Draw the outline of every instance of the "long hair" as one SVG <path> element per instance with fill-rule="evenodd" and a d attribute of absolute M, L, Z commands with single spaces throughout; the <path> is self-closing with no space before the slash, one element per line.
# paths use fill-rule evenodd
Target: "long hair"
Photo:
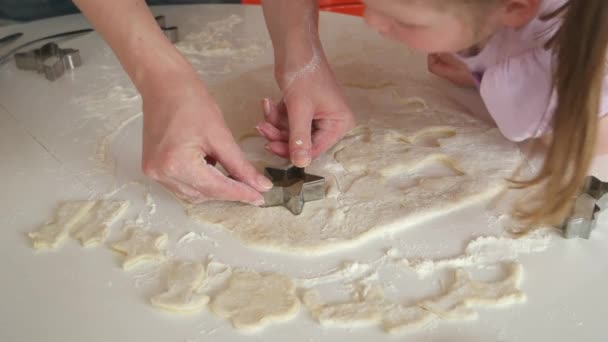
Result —
<path fill-rule="evenodd" d="M 555 36 L 549 43 L 554 50 L 558 64 L 553 77 L 554 88 L 557 93 L 557 104 L 552 120 L 553 135 L 551 144 L 546 154 L 544 163 L 539 173 L 531 179 L 522 181 L 513 181 L 514 187 L 525 188 L 539 186 L 539 190 L 523 204 L 516 205 L 514 215 L 527 223 L 540 223 L 559 224 L 570 214 L 575 199 L 582 189 L 593 159 L 596 145 L 599 121 L 599 111 L 606 65 L 606 58 L 608 42 L 608 0 L 569 0 L 567 4 L 552 15 L 561 17 L 561 25 Z"/>

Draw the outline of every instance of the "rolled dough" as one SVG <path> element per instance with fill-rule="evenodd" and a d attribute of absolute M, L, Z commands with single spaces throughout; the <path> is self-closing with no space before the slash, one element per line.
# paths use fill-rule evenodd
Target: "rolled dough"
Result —
<path fill-rule="evenodd" d="M 366 240 L 387 231 L 397 231 L 496 195 L 505 188 L 505 181 L 524 158 L 517 147 L 502 137 L 499 131 L 446 105 L 445 94 L 429 92 L 427 97 L 400 98 L 388 92 L 360 88 L 345 88 L 351 106 L 356 110 L 360 126 L 348 135 L 328 153 L 318 159 L 308 168 L 309 172 L 324 176 L 328 181 L 327 197 L 323 200 L 307 203 L 302 214 L 296 217 L 283 208 L 261 208 L 244 204 L 225 202 L 210 202 L 198 205 L 187 205 L 187 213 L 200 222 L 222 226 L 245 244 L 253 247 L 297 254 L 323 254 L 360 244 Z M 249 136 L 256 123 L 261 120 L 261 115 L 241 115 L 259 106 L 259 99 L 266 96 L 278 95 L 270 68 L 262 68 L 215 86 L 212 90 L 228 119 L 228 123 L 237 136 Z M 244 151 L 255 165 L 273 166 L 274 159 L 264 148 L 261 138 L 258 145 L 248 144 Z M 401 80 L 385 72 L 371 77 L 375 84 L 391 82 L 399 89 L 408 89 Z M 345 69 L 343 77 L 362 71 Z M 412 107 L 403 103 L 421 103 L 425 104 Z"/>

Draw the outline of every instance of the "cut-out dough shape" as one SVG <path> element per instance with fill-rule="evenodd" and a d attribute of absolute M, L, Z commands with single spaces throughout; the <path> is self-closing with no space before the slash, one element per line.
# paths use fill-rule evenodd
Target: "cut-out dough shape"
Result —
<path fill-rule="evenodd" d="M 61 204 L 57 211 L 54 221 L 46 224 L 37 231 L 28 233 L 28 235 L 32 241 L 34 248 L 38 249 L 47 248 L 56 248 L 68 235 L 71 229 L 82 219 L 95 204 L 95 201 L 74 201 Z"/>
<path fill-rule="evenodd" d="M 295 293 L 296 288 L 292 279 L 280 274 L 261 274 L 254 272 L 235 272 L 231 277 L 227 288 L 221 291 L 212 301 L 211 308 L 216 314 L 231 321 L 236 329 L 250 331 L 258 330 L 271 323 L 286 321 L 295 317 L 300 307 L 300 302 Z"/>
<path fill-rule="evenodd" d="M 511 264 L 509 267 L 509 273 L 507 277 L 500 281 L 489 283 L 474 281 L 467 272 L 461 269 L 456 270 L 454 282 L 450 287 L 446 294 L 435 299 L 422 301 L 420 305 L 424 308 L 435 313 L 445 319 L 476 319 L 478 315 L 472 308 L 480 306 L 495 306 L 508 305 L 519 302 L 524 302 L 526 298 L 525 294 L 518 289 L 522 278 L 523 271 L 521 264 Z"/>
<path fill-rule="evenodd" d="M 390 303 L 384 297 L 382 290 L 378 287 L 374 287 L 366 294 L 356 293 L 352 302 L 329 304 L 321 304 L 318 293 L 314 290 L 306 292 L 303 297 L 303 302 L 309 309 L 314 317 L 323 325 L 352 327 L 355 326 L 365 326 L 377 324 L 381 324 L 383 328 L 386 332 L 393 333 L 402 332 L 408 330 L 414 330 L 427 324 L 438 317 L 434 314 L 416 305 L 406 305 Z"/>
<path fill-rule="evenodd" d="M 448 139 L 456 136 L 457 132 L 453 128 L 449 127 L 430 127 L 430 128 L 422 130 L 411 136 L 407 138 L 408 142 L 415 145 L 429 147 L 433 148 L 437 148 L 441 147 L 441 139 Z"/>
<path fill-rule="evenodd" d="M 373 287 L 365 293 L 356 292 L 352 301 L 340 303 L 322 303 L 317 292 L 313 290 L 307 291 L 303 297 L 303 302 L 313 315 L 321 324 L 339 326 L 355 326 L 379 324 L 388 332 L 394 333 L 417 329 L 436 319 L 462 320 L 477 319 L 478 315 L 472 308 L 479 307 L 496 307 L 508 305 L 524 301 L 526 296 L 518 289 L 522 276 L 522 267 L 518 264 L 511 264 L 508 268 L 509 274 L 505 279 L 495 282 L 481 282 L 473 280 L 467 272 L 461 269 L 455 270 L 455 281 L 445 293 L 436 298 L 424 300 L 416 304 L 410 305 L 401 304 L 388 301 L 379 287 Z"/>
<path fill-rule="evenodd" d="M 404 114 L 411 113 L 415 113 L 427 110 L 428 106 L 425 100 L 419 97 L 404 97 L 397 91 L 393 91 L 393 97 L 400 105 L 400 109 L 397 113 Z"/>
<path fill-rule="evenodd" d="M 125 213 L 129 206 L 129 201 L 98 201 L 87 213 L 71 232 L 72 237 L 79 240 L 83 247 L 91 247 L 103 242 L 109 233 L 111 225 L 112 225 Z"/>
<path fill-rule="evenodd" d="M 163 249 L 168 237 L 167 234 L 164 234 L 147 231 L 140 227 L 134 227 L 130 229 L 129 236 L 127 239 L 112 244 L 111 248 L 126 255 L 125 256 L 122 267 L 126 270 L 132 269 L 144 263 L 161 261 L 165 259 L 165 255 Z"/>
<path fill-rule="evenodd" d="M 201 263 L 193 262 L 176 262 L 172 267 L 168 276 L 166 286 L 166 291 L 152 297 L 151 302 L 153 306 L 169 311 L 175 312 L 192 313 L 198 312 L 209 302 L 209 297 L 203 294 L 197 293 L 205 279 L 205 268 Z"/>

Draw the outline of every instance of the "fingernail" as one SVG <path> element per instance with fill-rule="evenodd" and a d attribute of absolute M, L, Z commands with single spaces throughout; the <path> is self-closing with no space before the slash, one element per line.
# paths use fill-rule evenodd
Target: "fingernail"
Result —
<path fill-rule="evenodd" d="M 309 165 L 311 161 L 310 153 L 306 150 L 297 150 L 292 154 L 294 164 L 299 167 L 305 167 Z"/>
<path fill-rule="evenodd" d="M 263 105 L 264 113 L 266 116 L 269 115 L 270 111 L 271 111 L 270 100 L 268 99 L 264 99 L 263 101 Z"/>
<path fill-rule="evenodd" d="M 266 150 L 272 152 L 270 148 L 269 144 L 266 144 L 264 147 Z"/>
<path fill-rule="evenodd" d="M 265 203 L 264 199 L 262 199 L 252 202 L 253 205 L 260 206 L 264 205 Z"/>
<path fill-rule="evenodd" d="M 273 187 L 273 183 L 267 178 L 264 176 L 260 175 L 259 177 L 258 175 L 258 184 L 264 188 L 266 189 L 270 189 Z"/>

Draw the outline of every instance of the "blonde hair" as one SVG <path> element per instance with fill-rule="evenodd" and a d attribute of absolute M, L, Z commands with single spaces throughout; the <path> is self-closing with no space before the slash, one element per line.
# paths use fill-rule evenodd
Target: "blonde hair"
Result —
<path fill-rule="evenodd" d="M 532 224 L 538 223 L 559 224 L 570 214 L 575 199 L 582 189 L 594 156 L 598 131 L 600 102 L 604 80 L 606 52 L 608 45 L 608 0 L 569 0 L 566 5 L 546 18 L 561 16 L 561 27 L 547 46 L 554 49 L 558 64 L 553 76 L 553 84 L 557 94 L 557 106 L 552 118 L 553 137 L 540 172 L 531 179 L 522 181 L 513 181 L 514 186 L 519 188 L 540 187 L 525 208 L 519 204 L 515 209 L 515 214 L 519 219 Z"/>
<path fill-rule="evenodd" d="M 560 19 L 560 26 L 554 37 L 545 46 L 554 50 L 558 65 L 553 74 L 553 86 L 557 94 L 557 105 L 552 118 L 552 140 L 545 157 L 544 164 L 537 175 L 527 180 L 510 179 L 513 188 L 535 188 L 534 195 L 525 197 L 525 202 L 514 206 L 514 216 L 524 222 L 531 224 L 560 224 L 571 212 L 574 201 L 582 189 L 594 156 L 598 131 L 600 102 L 606 65 L 606 58 L 608 43 L 608 0 L 570 0 L 555 12 L 542 15 L 541 20 Z M 487 13 L 488 5 L 494 6 L 509 0 L 459 0 L 456 4 L 469 11 L 469 16 L 473 21 L 481 13 Z"/>

